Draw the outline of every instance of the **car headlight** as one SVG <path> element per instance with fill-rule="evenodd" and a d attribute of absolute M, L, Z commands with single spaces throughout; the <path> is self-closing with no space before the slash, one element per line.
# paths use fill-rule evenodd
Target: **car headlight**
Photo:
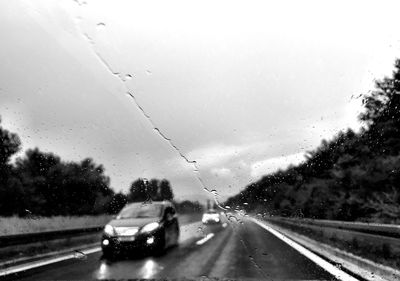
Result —
<path fill-rule="evenodd" d="M 151 222 L 153 223 L 150 223 L 144 226 L 141 230 L 142 233 L 152 232 L 153 231 L 159 227 L 159 223 L 155 222 Z"/>
<path fill-rule="evenodd" d="M 106 225 L 104 229 L 104 233 L 109 235 L 111 235 L 109 236 L 114 235 L 115 231 L 114 233 L 114 228 L 110 225 Z"/>

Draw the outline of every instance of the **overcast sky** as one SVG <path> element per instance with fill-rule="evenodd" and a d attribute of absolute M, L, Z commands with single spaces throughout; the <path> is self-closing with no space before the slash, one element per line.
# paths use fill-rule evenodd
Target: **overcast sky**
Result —
<path fill-rule="evenodd" d="M 36 147 L 56 153 L 66 160 L 81 160 L 87 156 L 104 165 L 115 190 L 126 190 L 135 178 L 168 178 L 178 199 L 204 199 L 207 195 L 200 183 L 199 177 L 208 189 L 216 189 L 223 200 L 265 174 L 301 161 L 305 152 L 316 147 L 323 138 L 329 139 L 340 130 L 349 127 L 358 129 L 357 116 L 361 108 L 358 96 L 373 88 L 373 79 L 390 75 L 395 56 L 400 56 L 400 35 L 398 31 L 398 1 L 333 1 L 329 4 L 325 1 L 150 1 L 50 0 L 40 1 L 0 1 L 0 112 L 3 127 L 20 134 L 24 149 Z M 179 155 L 197 162 L 197 168 Z"/>

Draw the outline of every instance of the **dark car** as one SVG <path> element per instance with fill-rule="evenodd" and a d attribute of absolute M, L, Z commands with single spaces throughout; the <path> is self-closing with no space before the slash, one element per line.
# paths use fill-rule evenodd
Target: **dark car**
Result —
<path fill-rule="evenodd" d="M 115 218 L 108 223 L 105 227 L 101 242 L 104 257 L 111 257 L 121 253 L 141 253 L 144 251 L 155 252 L 159 252 L 171 246 L 178 244 L 180 231 L 176 212 L 172 202 L 166 202 L 138 203 L 134 203 L 126 205 Z"/>

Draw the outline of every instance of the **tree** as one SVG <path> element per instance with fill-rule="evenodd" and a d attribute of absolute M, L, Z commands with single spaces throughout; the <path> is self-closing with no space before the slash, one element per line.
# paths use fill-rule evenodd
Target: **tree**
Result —
<path fill-rule="evenodd" d="M 0 126 L 0 215 L 11 215 L 15 213 L 19 213 L 23 210 L 22 206 L 18 204 L 23 198 L 23 190 L 20 181 L 16 177 L 12 166 L 10 162 L 11 157 L 19 151 L 21 147 L 21 143 L 19 138 L 17 134 L 12 133 Z M 0 122 L 1 124 L 1 117 Z"/>
<path fill-rule="evenodd" d="M 395 69 L 391 77 L 376 82 L 376 89 L 369 94 L 365 95 L 363 100 L 365 111 L 358 117 L 367 125 L 358 134 L 350 129 L 340 132 L 332 140 L 323 140 L 320 146 L 307 153 L 306 160 L 301 164 L 265 176 L 258 181 L 248 186 L 238 194 L 228 199 L 226 204 L 241 208 L 247 211 L 253 211 L 258 208 L 268 213 L 286 216 L 296 216 L 300 211 L 303 216 L 314 218 L 348 220 L 375 220 L 387 222 L 398 222 L 400 211 L 400 171 L 400 60 L 396 60 Z"/>
<path fill-rule="evenodd" d="M 113 214 L 117 214 L 126 204 L 128 200 L 126 195 L 122 193 L 116 193 L 112 198 L 108 206 L 108 213 Z"/>
<path fill-rule="evenodd" d="M 131 185 L 128 195 L 128 202 L 143 202 L 147 200 L 148 200 L 149 196 L 147 193 L 147 188 L 145 183 L 143 179 L 141 178 L 136 179 Z"/>
<path fill-rule="evenodd" d="M 395 69 L 392 74 L 392 77 L 386 77 L 382 80 L 376 82 L 376 90 L 369 94 L 364 96 L 363 101 L 365 111 L 360 116 L 360 120 L 364 121 L 368 126 L 368 130 L 364 136 L 371 148 L 376 152 L 394 155 L 398 154 L 400 151 L 400 61 L 398 58 L 394 64 Z"/>
<path fill-rule="evenodd" d="M 173 200 L 174 196 L 172 189 L 168 180 L 164 179 L 163 179 L 160 184 L 160 190 L 161 200 Z"/>
<path fill-rule="evenodd" d="M 152 200 L 154 201 L 158 201 L 161 200 L 160 187 L 160 181 L 157 179 L 151 179 L 148 184 L 147 187 L 147 192 Z"/>
<path fill-rule="evenodd" d="M 202 204 L 201 205 L 198 201 L 194 201 L 184 200 L 186 201 L 179 202 L 175 202 L 175 204 L 174 204 L 176 208 L 179 213 L 197 213 L 202 212 L 202 211 L 204 208 Z"/>
<path fill-rule="evenodd" d="M 369 125 L 383 123 L 394 120 L 398 124 L 400 120 L 400 113 L 399 109 L 400 103 L 400 59 L 397 59 L 394 64 L 395 69 L 392 74 L 392 77 L 386 77 L 382 80 L 376 82 L 376 90 L 369 94 L 364 96 L 363 101 L 365 111 L 360 115 L 360 119 L 364 121 Z"/>
<path fill-rule="evenodd" d="M 11 157 L 19 151 L 21 147 L 21 143 L 19 138 L 17 134 L 9 132 L 9 131 L 5 129 L 0 126 L 0 169 L 4 169 L 6 165 L 8 165 Z M 1 117 L 0 119 L 0 124 L 1 122 Z"/>
<path fill-rule="evenodd" d="M 45 216 L 58 215 L 72 215 L 95 214 L 107 212 L 107 208 L 113 197 L 114 193 L 110 187 L 110 179 L 105 174 L 104 167 L 95 163 L 92 159 L 87 158 L 79 162 L 65 162 L 58 156 L 50 152 L 43 152 L 36 148 L 27 150 L 24 156 L 17 158 L 13 166 L 10 162 L 11 157 L 19 151 L 21 144 L 18 136 L 0 127 L 0 215 L 41 215 Z"/>
<path fill-rule="evenodd" d="M 140 202 L 152 200 L 155 201 L 169 200 L 173 200 L 174 196 L 171 186 L 168 180 L 164 179 L 160 181 L 161 180 L 155 179 L 151 179 L 150 181 L 146 181 L 140 177 L 132 183 L 129 192 L 127 196 L 129 202 Z"/>
<path fill-rule="evenodd" d="M 24 194 L 24 199 L 19 203 L 32 214 L 47 216 L 54 215 L 72 215 L 95 214 L 103 213 L 107 211 L 107 205 L 111 200 L 114 193 L 109 186 L 110 179 L 104 173 L 104 167 L 101 165 L 96 165 L 93 160 L 89 158 L 85 159 L 78 163 L 74 162 L 63 162 L 56 154 L 43 152 L 37 148 L 27 151 L 25 157 L 17 159 L 15 170 L 23 186 Z"/>

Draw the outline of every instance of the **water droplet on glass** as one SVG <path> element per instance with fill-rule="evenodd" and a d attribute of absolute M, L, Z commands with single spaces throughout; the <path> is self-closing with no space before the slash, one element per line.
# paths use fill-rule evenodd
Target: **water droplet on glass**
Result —
<path fill-rule="evenodd" d="M 209 192 L 212 193 L 215 197 L 218 196 L 218 194 L 217 190 L 213 189 Z"/>
<path fill-rule="evenodd" d="M 36 220 L 39 218 L 33 214 L 30 210 L 26 209 L 25 208 L 26 217 L 27 219 Z"/>
<path fill-rule="evenodd" d="M 199 234 L 204 235 L 204 228 L 202 227 L 198 227 L 197 231 Z"/>
<path fill-rule="evenodd" d="M 75 250 L 74 254 L 74 258 L 77 259 L 81 260 L 85 260 L 87 259 L 87 255 L 80 251 L 76 250 Z"/>

